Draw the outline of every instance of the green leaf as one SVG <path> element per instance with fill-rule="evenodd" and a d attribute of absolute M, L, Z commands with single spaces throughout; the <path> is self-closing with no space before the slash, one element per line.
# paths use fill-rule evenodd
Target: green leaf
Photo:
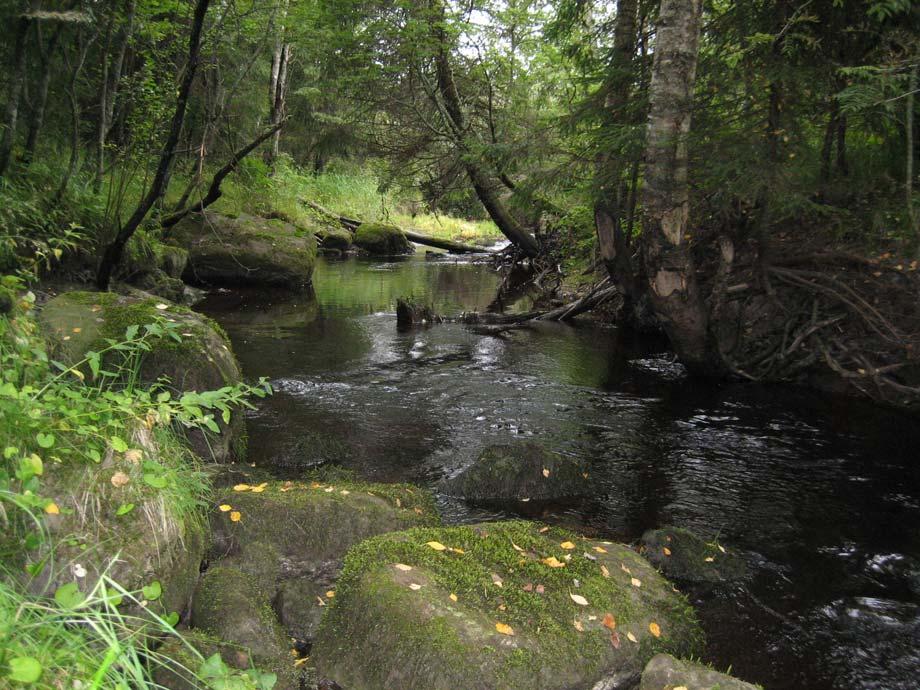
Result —
<path fill-rule="evenodd" d="M 179 622 L 180 618 L 179 614 L 176 612 L 172 612 L 167 615 L 164 619 L 167 624 L 173 627 Z"/>
<path fill-rule="evenodd" d="M 127 514 L 131 512 L 135 508 L 135 504 L 131 503 L 126 503 L 120 505 L 116 511 L 116 516 L 122 516 Z"/>
<path fill-rule="evenodd" d="M 41 677 L 43 672 L 43 668 L 40 662 L 33 657 L 14 657 L 8 661 L 9 671 L 6 677 L 15 682 L 22 683 L 36 683 Z"/>
<path fill-rule="evenodd" d="M 124 440 L 116 436 L 110 437 L 110 443 L 113 449 L 117 452 L 124 452 L 128 450 L 128 445 Z"/>
<path fill-rule="evenodd" d="M 227 673 L 229 669 L 221 657 L 219 653 L 215 653 L 203 662 L 199 669 L 198 674 L 202 679 L 214 679 L 224 677 Z"/>
<path fill-rule="evenodd" d="M 48 434 L 40 432 L 36 435 L 37 442 L 40 447 L 45 449 L 50 448 L 54 445 L 55 439 L 54 435 L 49 433 Z"/>
<path fill-rule="evenodd" d="M 157 489 L 162 489 L 166 487 L 168 483 L 166 476 L 149 473 L 145 473 L 143 477 L 144 482 L 150 486 Z"/>
<path fill-rule="evenodd" d="M 155 580 L 149 585 L 143 587 L 142 591 L 144 598 L 150 601 L 154 601 L 160 598 L 162 591 L 161 583 L 157 580 Z"/>
<path fill-rule="evenodd" d="M 125 340 L 133 340 L 136 336 L 139 330 L 139 325 L 132 325 L 127 327 L 125 334 Z"/>
<path fill-rule="evenodd" d="M 79 607 L 85 600 L 85 595 L 79 589 L 76 583 L 68 583 L 58 588 L 54 595 L 55 601 L 63 608 L 71 609 Z"/>

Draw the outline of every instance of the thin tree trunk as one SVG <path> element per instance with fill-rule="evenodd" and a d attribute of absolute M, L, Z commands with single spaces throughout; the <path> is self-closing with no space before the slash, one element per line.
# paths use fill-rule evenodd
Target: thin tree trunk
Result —
<path fill-rule="evenodd" d="M 911 70 L 905 107 L 905 128 L 906 140 L 905 173 L 905 199 L 908 219 L 911 233 L 917 245 L 917 252 L 920 256 L 920 230 L 914 203 L 914 161 L 915 157 L 914 142 L 914 103 L 918 80 L 918 70 L 920 70 L 920 61 Z"/>
<path fill-rule="evenodd" d="M 645 182 L 642 195 L 644 212 L 643 237 L 644 261 L 650 290 L 649 299 L 680 359 L 692 372 L 711 373 L 717 368 L 708 333 L 708 318 L 696 279 L 694 262 L 685 237 L 688 230 L 689 203 L 687 177 L 687 140 L 690 130 L 693 91 L 698 54 L 701 13 L 701 0 L 661 0 L 652 80 L 650 87 L 650 111 L 648 117 Z"/>
<path fill-rule="evenodd" d="M 0 137 L 0 177 L 4 176 L 10 163 L 19 113 L 20 101 L 26 76 L 27 40 L 32 21 L 29 12 L 38 6 L 31 2 L 26 8 L 16 23 L 14 43 L 12 54 L 12 66 L 9 73 L 9 86 L 4 120 Z"/>
<path fill-rule="evenodd" d="M 843 177 L 849 176 L 849 170 L 847 158 L 846 133 L 847 131 L 847 118 L 841 115 L 838 119 L 837 128 L 837 149 L 836 164 L 838 173 Z"/>
<path fill-rule="evenodd" d="M 838 129 L 839 109 L 836 97 L 832 101 L 824 136 L 821 153 L 820 184 L 822 191 L 830 180 L 831 174 L 831 163 L 832 153 Z"/>
<path fill-rule="evenodd" d="M 443 27 L 445 8 L 442 0 L 432 0 L 430 7 L 432 14 L 431 28 L 437 47 L 435 58 L 439 93 L 442 98 L 446 123 L 452 133 L 466 172 L 479 199 L 501 232 L 528 257 L 536 257 L 539 253 L 539 245 L 536 240 L 509 211 L 497 193 L 495 184 L 474 160 L 466 142 L 467 126 L 451 65 L 447 35 Z"/>
<path fill-rule="evenodd" d="M 53 73 L 51 67 L 63 27 L 60 23 L 55 28 L 46 46 L 42 46 L 40 35 L 39 39 L 40 61 L 42 71 L 37 93 L 34 100 L 34 105 L 29 123 L 23 158 L 24 164 L 28 165 L 33 159 L 38 143 L 38 137 L 43 126 L 49 91 Z"/>
<path fill-rule="evenodd" d="M 210 0 L 197 0 L 189 40 L 188 59 L 184 75 L 178 91 L 175 109 L 167 139 L 161 152 L 159 163 L 151 187 L 132 215 L 120 229 L 115 238 L 105 249 L 97 275 L 97 287 L 101 290 L 107 290 L 114 270 L 120 261 L 124 248 L 151 208 L 166 191 L 176 154 L 176 149 L 184 122 L 189 96 L 200 58 L 201 38 L 205 18 Z"/>
<path fill-rule="evenodd" d="M 77 30 L 76 41 L 76 63 L 72 66 L 71 77 L 67 90 L 71 111 L 71 130 L 70 155 L 67 168 L 55 196 L 55 200 L 60 200 L 65 193 L 73 176 L 77 171 L 79 160 L 81 114 L 80 106 L 77 94 L 77 83 L 84 66 L 93 39 L 85 40 L 82 26 Z M 69 59 L 66 66 L 71 67 Z"/>

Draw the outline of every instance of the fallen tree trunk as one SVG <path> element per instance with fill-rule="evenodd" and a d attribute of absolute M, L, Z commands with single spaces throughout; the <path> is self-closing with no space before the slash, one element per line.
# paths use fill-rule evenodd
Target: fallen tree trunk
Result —
<path fill-rule="evenodd" d="M 481 247 L 429 236 L 400 226 L 395 226 L 412 242 L 423 245 L 443 249 L 451 253 L 492 253 L 488 249 Z M 301 203 L 313 209 L 322 215 L 338 223 L 347 230 L 354 232 L 364 221 L 337 214 L 314 202 L 306 199 L 300 199 Z"/>

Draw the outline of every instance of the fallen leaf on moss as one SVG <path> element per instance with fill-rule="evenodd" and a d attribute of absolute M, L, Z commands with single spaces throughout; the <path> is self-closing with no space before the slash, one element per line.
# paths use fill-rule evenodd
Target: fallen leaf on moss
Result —
<path fill-rule="evenodd" d="M 228 512 L 232 510 L 232 506 L 228 504 L 221 504 L 218 509 L 222 512 Z"/>
<path fill-rule="evenodd" d="M 573 627 L 580 632 L 583 632 L 584 630 L 582 623 L 576 618 L 573 622 Z"/>
<path fill-rule="evenodd" d="M 610 613 L 606 613 L 602 623 L 607 628 L 611 631 L 615 629 L 616 625 L 616 621 L 614 616 Z"/>
<path fill-rule="evenodd" d="M 232 511 L 229 516 L 231 521 L 234 522 L 239 522 L 241 519 L 241 513 L 238 511 Z"/>
<path fill-rule="evenodd" d="M 638 578 L 633 577 L 632 579 L 631 577 L 631 582 L 632 586 L 637 587 L 641 587 L 642 583 L 641 582 Z"/>
<path fill-rule="evenodd" d="M 419 591 L 422 587 L 422 585 L 415 583 L 409 583 L 409 588 L 414 591 Z"/>
<path fill-rule="evenodd" d="M 560 544 L 561 549 L 570 550 L 575 548 L 575 544 L 569 541 L 565 541 Z"/>
<path fill-rule="evenodd" d="M 665 547 L 663 549 L 663 554 L 667 557 L 671 556 L 671 552 L 669 548 Z"/>
<path fill-rule="evenodd" d="M 142 458 L 143 454 L 141 450 L 137 449 L 130 449 L 124 453 L 125 459 L 134 464 L 138 463 Z"/>
<path fill-rule="evenodd" d="M 167 310 L 169 307 L 169 305 L 164 303 L 159 303 L 154 306 L 158 310 Z"/>
<path fill-rule="evenodd" d="M 463 549 L 459 548 L 454 548 L 452 547 L 448 549 L 448 550 L 454 553 L 463 555 L 465 552 Z"/>
<path fill-rule="evenodd" d="M 414 512 L 419 515 L 421 515 L 423 512 L 421 508 L 416 507 L 415 509 L 414 507 Z"/>
<path fill-rule="evenodd" d="M 511 543 L 511 544 L 514 550 L 518 552 L 523 552 L 524 550 L 513 542 L 512 540 Z"/>
<path fill-rule="evenodd" d="M 623 564 L 621 562 L 621 570 L 629 574 L 631 574 L 631 573 L 630 569 Z"/>
<path fill-rule="evenodd" d="M 439 542 L 435 541 L 430 541 L 425 544 L 434 550 L 438 551 L 442 551 L 447 550 L 445 546 Z"/>
<path fill-rule="evenodd" d="M 608 551 L 602 547 L 598 546 L 595 546 L 594 549 L 597 553 L 608 553 Z"/>
<path fill-rule="evenodd" d="M 46 514 L 53 515 L 58 515 L 60 512 L 60 510 L 56 503 L 52 502 L 47 504 L 44 509 Z"/>
<path fill-rule="evenodd" d="M 577 604 L 583 606 L 588 606 L 588 601 L 583 596 L 576 594 L 570 593 L 570 598 Z"/>
<path fill-rule="evenodd" d="M 503 586 L 503 582 L 502 578 L 498 575 L 492 572 L 491 577 L 491 578 L 493 582 L 496 586 L 501 587 Z"/>
<path fill-rule="evenodd" d="M 334 487 L 333 486 L 329 486 L 324 489 L 324 492 L 330 493 L 334 491 Z"/>
<path fill-rule="evenodd" d="M 129 483 L 131 478 L 124 472 L 119 471 L 114 473 L 110 480 L 114 487 L 119 488 Z"/>
<path fill-rule="evenodd" d="M 327 598 L 330 599 L 335 597 L 335 592 L 334 590 L 330 590 L 325 593 Z"/>
<path fill-rule="evenodd" d="M 612 631 L 610 636 L 610 640 L 612 645 L 615 649 L 619 649 L 620 645 L 620 637 L 617 631 Z"/>
<path fill-rule="evenodd" d="M 636 637 L 631 632 L 627 632 L 627 637 L 631 642 L 636 643 L 638 642 Z"/>
<path fill-rule="evenodd" d="M 346 495 L 346 496 L 350 494 L 350 491 L 342 489 L 340 492 L 341 495 Z"/>
<path fill-rule="evenodd" d="M 410 571 L 412 570 L 412 566 L 401 563 L 398 563 L 394 565 L 398 569 L 402 571 Z"/>
<path fill-rule="evenodd" d="M 659 638 L 661 635 L 661 630 L 659 625 L 655 622 L 651 622 L 648 627 L 650 632 L 654 637 Z"/>
<path fill-rule="evenodd" d="M 238 484 L 233 487 L 233 491 L 239 492 L 243 492 L 248 491 L 252 488 L 247 484 Z"/>
<path fill-rule="evenodd" d="M 321 597 L 317 596 L 318 604 L 318 606 L 324 606 L 326 605 L 324 600 Z"/>
<path fill-rule="evenodd" d="M 536 593 L 538 594 L 542 594 L 545 592 L 545 588 L 542 584 L 538 584 L 535 588 Z"/>
<path fill-rule="evenodd" d="M 714 557 L 707 557 L 703 560 L 706 562 L 714 562 Z"/>
<path fill-rule="evenodd" d="M 551 529 L 547 526 L 545 526 L 541 528 L 540 528 L 538 532 L 542 534 L 545 533 Z"/>
<path fill-rule="evenodd" d="M 457 602 L 458 600 L 458 598 L 456 594 L 455 593 L 451 593 L 449 596 L 449 597 L 453 602 Z"/>
<path fill-rule="evenodd" d="M 601 573 L 605 578 L 609 578 L 610 574 L 608 569 L 605 565 L 601 564 L 600 567 Z"/>
<path fill-rule="evenodd" d="M 511 636 L 515 635 L 513 628 L 509 625 L 500 622 L 496 622 L 495 627 L 497 632 L 504 635 Z"/>
<path fill-rule="evenodd" d="M 560 561 L 553 556 L 549 556 L 551 557 L 544 558 L 541 562 L 550 567 L 555 568 L 565 567 L 565 563 Z"/>
<path fill-rule="evenodd" d="M 395 500 L 395 503 L 398 508 L 402 508 L 402 504 L 400 498 L 397 497 Z"/>
<path fill-rule="evenodd" d="M 532 592 L 533 590 L 533 585 L 532 583 L 528 583 L 524 585 L 523 585 L 522 589 L 526 592 Z"/>
<path fill-rule="evenodd" d="M 723 546 L 719 545 L 718 544 L 718 548 L 723 554 L 726 553 L 726 549 Z"/>
<path fill-rule="evenodd" d="M 550 476 L 551 472 L 549 469 L 545 468 L 543 468 L 542 473 L 545 478 L 547 478 Z"/>

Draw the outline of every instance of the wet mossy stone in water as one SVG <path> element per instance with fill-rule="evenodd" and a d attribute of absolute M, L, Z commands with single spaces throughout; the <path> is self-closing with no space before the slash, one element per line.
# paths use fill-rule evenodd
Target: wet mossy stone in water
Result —
<path fill-rule="evenodd" d="M 337 250 L 342 252 L 347 251 L 351 248 L 353 240 L 353 234 L 347 230 L 338 228 L 325 228 L 317 232 L 320 242 L 320 247 L 324 250 Z"/>
<path fill-rule="evenodd" d="M 210 212 L 188 216 L 172 230 L 171 240 L 188 250 L 189 261 L 182 278 L 194 283 L 241 285 L 268 285 L 299 289 L 310 285 L 316 257 L 316 241 L 311 229 L 297 227 L 280 219 L 269 219 L 241 214 L 234 218 Z"/>
<path fill-rule="evenodd" d="M 163 318 L 175 324 L 181 340 L 164 337 L 151 342 L 151 350 L 143 354 L 139 373 L 141 382 L 149 384 L 165 377 L 169 380 L 168 387 L 182 392 L 214 390 L 241 382 L 242 375 L 226 334 L 215 322 L 187 308 L 139 291 L 127 294 L 75 291 L 64 293 L 46 303 L 40 312 L 39 321 L 51 347 L 52 357 L 68 365 L 83 361 L 86 351 L 99 351 L 108 346 L 107 339 L 122 341 L 129 326 L 143 326 Z M 194 430 L 187 435 L 194 451 L 204 459 L 220 462 L 243 458 L 245 451 L 245 421 L 241 411 L 234 411 L 229 426 L 217 419 L 222 433 Z M 111 369 L 122 361 L 121 353 L 113 352 L 103 363 L 103 368 Z M 86 375 L 90 377 L 91 371 L 84 366 Z"/>
<path fill-rule="evenodd" d="M 642 674 L 639 690 L 672 690 L 683 687 L 687 690 L 758 690 L 759 687 L 693 662 L 679 660 L 668 654 L 658 654 L 649 661 Z"/>
<path fill-rule="evenodd" d="M 212 513 L 212 558 L 230 557 L 245 560 L 261 558 L 261 552 L 254 550 L 268 544 L 274 547 L 283 563 L 283 577 L 289 578 L 313 572 L 329 561 L 340 560 L 351 546 L 369 537 L 387 532 L 440 523 L 431 494 L 424 489 L 404 484 L 376 484 L 342 480 L 331 483 L 268 481 L 257 485 L 239 484 L 224 493 L 217 503 L 232 509 Z"/>
<path fill-rule="evenodd" d="M 519 521 L 446 528 L 419 528 L 372 538 L 351 548 L 333 598 L 326 610 L 311 654 L 319 674 L 349 689 L 397 688 L 437 690 L 502 688 L 506 690 L 589 688 L 603 680 L 612 688 L 636 683 L 645 664 L 659 651 L 685 656 L 701 654 L 702 633 L 690 604 L 645 560 L 626 546 L 585 539 L 570 532 Z"/>
<path fill-rule="evenodd" d="M 588 489 L 586 464 L 580 459 L 551 452 L 538 444 L 529 441 L 490 446 L 484 449 L 473 463 L 459 474 L 445 482 L 444 487 L 446 492 L 474 502 L 531 501 L 553 502 L 584 496 Z"/>
<path fill-rule="evenodd" d="M 719 583 L 743 579 L 747 573 L 746 564 L 740 556 L 729 549 L 715 542 L 708 542 L 684 528 L 664 527 L 660 529 L 647 531 L 642 537 L 642 552 L 648 560 L 662 571 L 666 577 L 678 581 L 692 583 Z"/>
<path fill-rule="evenodd" d="M 379 256 L 388 256 L 408 254 L 413 253 L 413 247 L 404 234 L 398 227 L 382 223 L 368 222 L 360 225 L 357 229 L 354 236 L 354 244 L 369 254 Z"/>

